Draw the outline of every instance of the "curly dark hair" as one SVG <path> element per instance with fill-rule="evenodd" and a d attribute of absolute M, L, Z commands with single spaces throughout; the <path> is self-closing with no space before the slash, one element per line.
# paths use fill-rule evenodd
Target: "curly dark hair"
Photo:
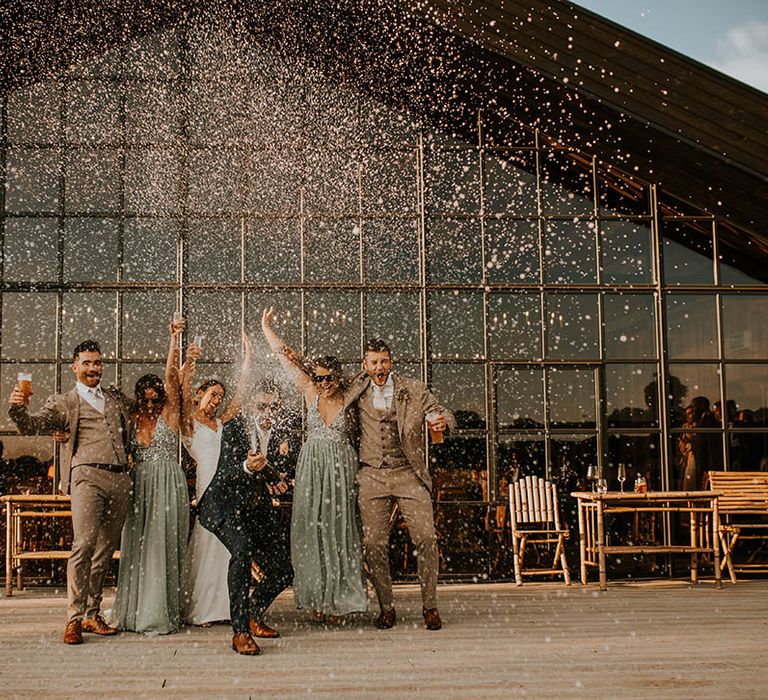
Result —
<path fill-rule="evenodd" d="M 146 389 L 151 389 L 155 391 L 157 395 L 158 401 L 161 405 L 165 405 L 167 398 L 166 392 L 163 380 L 158 376 L 154 374 L 146 374 L 139 378 L 135 385 L 135 396 L 137 404 L 141 405 L 144 401 L 145 393 Z"/>
<path fill-rule="evenodd" d="M 385 352 L 391 356 L 391 351 L 387 343 L 383 340 L 379 338 L 370 338 L 367 342 L 364 354 L 371 352 Z"/>
<path fill-rule="evenodd" d="M 98 342 L 93 340 L 85 340 L 77 345 L 73 350 L 72 359 L 73 362 L 76 362 L 79 354 L 83 352 L 97 352 L 101 354 L 102 351 Z"/>

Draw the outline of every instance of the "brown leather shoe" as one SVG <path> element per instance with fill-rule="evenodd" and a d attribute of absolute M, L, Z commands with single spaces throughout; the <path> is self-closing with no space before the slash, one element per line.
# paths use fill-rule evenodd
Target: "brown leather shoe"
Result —
<path fill-rule="evenodd" d="M 250 632 L 253 637 L 260 638 L 278 638 L 280 635 L 278 631 L 261 622 L 251 619 L 249 623 Z"/>
<path fill-rule="evenodd" d="M 73 618 L 69 620 L 66 626 L 63 639 L 64 643 L 74 645 L 83 643 L 82 630 L 82 623 L 80 619 Z"/>
<path fill-rule="evenodd" d="M 424 609 L 423 614 L 426 628 L 429 630 L 440 630 L 442 627 L 442 623 L 437 608 L 432 608 L 430 609 Z"/>
<path fill-rule="evenodd" d="M 396 613 L 394 608 L 386 611 L 382 610 L 378 618 L 375 623 L 376 628 L 381 629 L 391 629 L 396 623 Z"/>
<path fill-rule="evenodd" d="M 241 632 L 234 634 L 232 642 L 232 649 L 236 651 L 238 654 L 247 655 L 261 655 L 261 650 L 248 632 Z"/>
<path fill-rule="evenodd" d="M 111 636 L 119 633 L 119 629 L 114 627 L 110 627 L 98 613 L 94 618 L 84 618 L 82 621 L 82 632 L 89 632 L 104 636 Z"/>

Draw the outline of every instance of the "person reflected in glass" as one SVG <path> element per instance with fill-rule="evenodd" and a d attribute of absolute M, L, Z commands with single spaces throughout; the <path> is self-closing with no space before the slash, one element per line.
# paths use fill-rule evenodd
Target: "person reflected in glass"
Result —
<path fill-rule="evenodd" d="M 217 470 L 221 449 L 223 427 L 239 413 L 251 381 L 252 351 L 250 340 L 244 335 L 243 340 L 245 351 L 239 380 L 233 398 L 225 405 L 226 390 L 224 384 L 217 379 L 208 379 L 192 389 L 196 365 L 202 354 L 202 348 L 195 343 L 190 344 L 186 351 L 185 368 L 182 377 L 182 415 L 181 432 L 183 445 L 196 464 L 195 503 L 199 505 Z M 230 607 L 227 574 L 231 554 L 218 538 L 201 524 L 197 518 L 193 526 L 184 567 L 182 590 L 182 619 L 189 624 L 201 625 L 230 619 Z"/>
<path fill-rule="evenodd" d="M 681 490 L 693 490 L 687 487 L 694 483 L 696 474 L 695 459 L 692 448 L 692 444 L 694 436 L 693 429 L 695 428 L 694 409 L 692 405 L 688 405 L 684 410 L 684 422 L 682 426 L 684 430 L 678 437 L 677 442 L 677 457 L 679 486 Z"/>
<path fill-rule="evenodd" d="M 707 472 L 711 470 L 722 469 L 723 462 L 721 438 L 720 434 L 708 432 L 699 432 L 699 429 L 707 429 L 720 428 L 719 424 L 711 412 L 709 400 L 703 396 L 698 396 L 693 398 L 690 405 L 693 415 L 694 432 L 692 432 L 690 443 L 691 447 L 691 456 L 687 463 L 683 478 L 683 490 L 692 491 L 699 490 L 704 487 L 703 480 Z"/>
<path fill-rule="evenodd" d="M 262 330 L 269 345 L 304 398 L 307 410 L 307 436 L 298 458 L 291 525 L 291 559 L 294 569 L 294 594 L 297 607 L 311 611 L 315 620 L 338 624 L 351 613 L 368 611 L 368 599 L 363 573 L 363 557 L 357 511 L 357 491 L 355 480 L 358 469 L 358 459 L 354 444 L 356 417 L 353 402 L 346 394 L 346 384 L 339 361 L 333 355 L 319 357 L 308 366 L 282 340 L 273 329 L 274 310 L 270 308 L 263 311 Z"/>
<path fill-rule="evenodd" d="M 164 381 L 155 374 L 144 375 L 135 384 L 136 407 L 129 446 L 133 467 L 134 482 L 131 503 L 122 533 L 120 566 L 112 621 L 119 629 L 148 634 L 165 634 L 178 631 L 181 624 L 180 596 L 182 572 L 186 555 L 189 524 L 189 499 L 185 475 L 178 461 L 178 437 L 180 425 L 179 339 L 184 327 L 183 319 L 170 323 L 170 339 Z"/>

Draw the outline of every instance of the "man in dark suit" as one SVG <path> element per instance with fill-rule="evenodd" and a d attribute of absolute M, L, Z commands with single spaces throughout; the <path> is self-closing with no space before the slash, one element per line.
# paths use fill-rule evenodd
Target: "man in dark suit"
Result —
<path fill-rule="evenodd" d="M 264 623 L 264 614 L 279 593 L 291 583 L 293 577 L 287 531 L 281 521 L 279 509 L 273 506 L 273 495 L 283 494 L 288 490 L 287 475 L 291 473 L 299 447 L 299 435 L 273 423 L 272 410 L 276 408 L 277 394 L 262 387 L 252 402 L 224 428 L 220 457 L 216 474 L 197 507 L 200 523 L 219 538 L 231 554 L 228 577 L 233 638 L 232 648 L 240 654 L 255 655 L 262 653 L 252 637 L 271 638 L 279 636 L 278 632 Z M 252 560 L 256 562 L 260 571 L 260 577 L 250 594 Z"/>

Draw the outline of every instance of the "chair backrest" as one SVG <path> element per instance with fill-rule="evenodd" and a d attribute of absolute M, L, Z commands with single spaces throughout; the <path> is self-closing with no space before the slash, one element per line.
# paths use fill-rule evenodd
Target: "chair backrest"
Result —
<path fill-rule="evenodd" d="M 548 481 L 539 477 L 530 475 L 517 480 L 509 485 L 510 499 L 510 514 L 513 526 L 517 523 L 553 523 L 558 529 L 560 526 L 556 486 Z"/>
<path fill-rule="evenodd" d="M 741 472 L 709 471 L 708 476 L 709 488 L 722 494 L 718 500 L 720 513 L 724 514 L 737 513 L 755 513 L 768 514 L 768 472 Z"/>

